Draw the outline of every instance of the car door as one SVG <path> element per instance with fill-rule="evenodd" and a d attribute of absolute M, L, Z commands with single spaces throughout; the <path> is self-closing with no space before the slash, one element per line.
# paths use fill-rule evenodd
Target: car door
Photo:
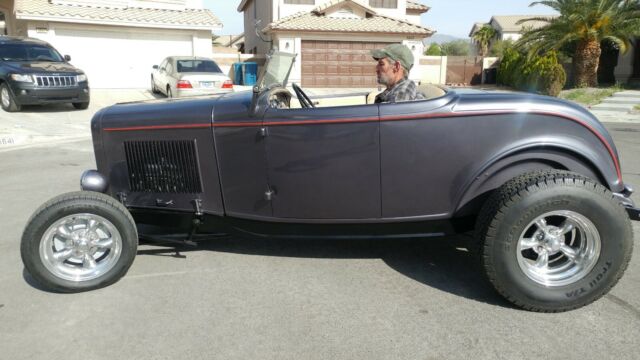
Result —
<path fill-rule="evenodd" d="M 473 126 L 473 118 L 451 117 L 451 95 L 431 100 L 380 104 L 381 174 L 382 218 L 406 218 L 423 217 L 438 218 L 447 217 L 453 200 L 456 195 L 449 190 L 462 180 L 458 174 L 465 168 L 473 165 L 472 160 L 463 154 L 472 154 L 471 146 L 462 141 L 472 138 L 477 129 Z"/>
<path fill-rule="evenodd" d="M 360 105 L 310 109 L 282 109 L 268 108 L 262 121 L 266 132 L 266 144 L 268 175 L 274 217 L 281 218 L 304 219 L 375 219 L 381 216 L 380 191 L 380 153 L 378 105 Z"/>

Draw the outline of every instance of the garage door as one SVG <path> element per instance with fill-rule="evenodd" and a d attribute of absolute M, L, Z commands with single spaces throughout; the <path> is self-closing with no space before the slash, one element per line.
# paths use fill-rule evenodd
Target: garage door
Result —
<path fill-rule="evenodd" d="M 180 56 L 189 56 L 193 54 L 192 38 L 190 34 L 175 34 L 175 32 L 148 33 L 133 30 L 129 31 L 56 29 L 56 36 L 52 43 L 61 53 L 70 55 L 72 64 L 85 71 L 89 79 L 91 88 L 149 88 L 150 77 L 152 66 L 161 62 L 163 58 L 173 55 Z"/>
<path fill-rule="evenodd" d="M 371 58 L 370 50 L 385 47 L 389 43 L 360 42 L 320 41 L 302 40 L 302 86 L 307 87 L 373 87 L 377 86 L 375 71 L 375 61 Z"/>

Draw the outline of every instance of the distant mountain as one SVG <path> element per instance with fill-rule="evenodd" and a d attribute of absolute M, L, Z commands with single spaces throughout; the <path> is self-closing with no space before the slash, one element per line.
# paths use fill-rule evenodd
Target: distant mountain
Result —
<path fill-rule="evenodd" d="M 424 39 L 424 43 L 425 45 L 429 45 L 433 43 L 437 43 L 440 44 L 449 42 L 457 40 L 469 40 L 467 39 L 462 39 L 462 38 L 450 35 L 442 34 L 436 34 L 431 37 Z"/>

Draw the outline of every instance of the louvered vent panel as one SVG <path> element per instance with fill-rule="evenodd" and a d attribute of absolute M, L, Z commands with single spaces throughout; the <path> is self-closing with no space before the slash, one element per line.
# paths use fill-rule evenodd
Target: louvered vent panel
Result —
<path fill-rule="evenodd" d="M 201 193 L 202 189 L 195 140 L 181 140 L 177 141 L 130 141 L 124 143 L 129 176 L 130 190 L 134 192 L 177 193 Z"/>

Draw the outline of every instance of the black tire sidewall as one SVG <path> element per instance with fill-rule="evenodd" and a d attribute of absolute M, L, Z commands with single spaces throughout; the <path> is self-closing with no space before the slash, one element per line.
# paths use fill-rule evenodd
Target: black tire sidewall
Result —
<path fill-rule="evenodd" d="M 562 183 L 549 186 L 537 184 L 537 189 L 523 191 L 524 196 L 503 209 L 504 216 L 497 224 L 493 247 L 485 247 L 485 255 L 489 256 L 494 268 L 495 284 L 518 302 L 550 310 L 555 307 L 570 308 L 588 304 L 606 293 L 624 271 L 631 248 L 632 235 L 626 214 L 615 201 L 607 198 L 607 194 L 598 192 L 579 185 Z M 517 257 L 517 244 L 520 236 L 525 229 L 536 217 L 553 210 L 568 210 L 576 212 L 588 218 L 596 227 L 600 235 L 601 247 L 600 255 L 594 267 L 584 278 L 570 285 L 555 287 L 547 287 L 537 283 L 525 275 L 518 264 Z"/>
<path fill-rule="evenodd" d="M 0 91 L 2 91 L 5 87 L 7 91 L 9 96 L 10 105 L 7 108 L 0 100 L 0 105 L 4 111 L 9 112 L 15 112 L 20 111 L 21 107 L 16 101 L 14 96 L 10 88 L 7 83 L 2 83 L 0 86 Z"/>
<path fill-rule="evenodd" d="M 90 103 L 91 102 L 78 102 L 76 103 L 72 103 L 73 107 L 79 110 L 84 110 L 88 108 Z"/>
<path fill-rule="evenodd" d="M 21 254 L 23 262 L 27 270 L 37 281 L 48 289 L 60 292 L 74 292 L 85 291 L 100 288 L 114 283 L 124 275 L 132 264 L 136 255 L 137 247 L 137 233 L 135 226 L 127 215 L 117 208 L 98 200 L 92 199 L 70 199 L 51 205 L 35 215 L 26 226 L 23 234 L 21 246 Z M 120 256 L 113 268 L 103 275 L 89 281 L 76 282 L 62 279 L 50 273 L 44 265 L 40 256 L 39 248 L 45 231 L 56 221 L 66 216 L 83 213 L 95 214 L 109 220 L 119 231 L 122 243 L 122 248 Z"/>

